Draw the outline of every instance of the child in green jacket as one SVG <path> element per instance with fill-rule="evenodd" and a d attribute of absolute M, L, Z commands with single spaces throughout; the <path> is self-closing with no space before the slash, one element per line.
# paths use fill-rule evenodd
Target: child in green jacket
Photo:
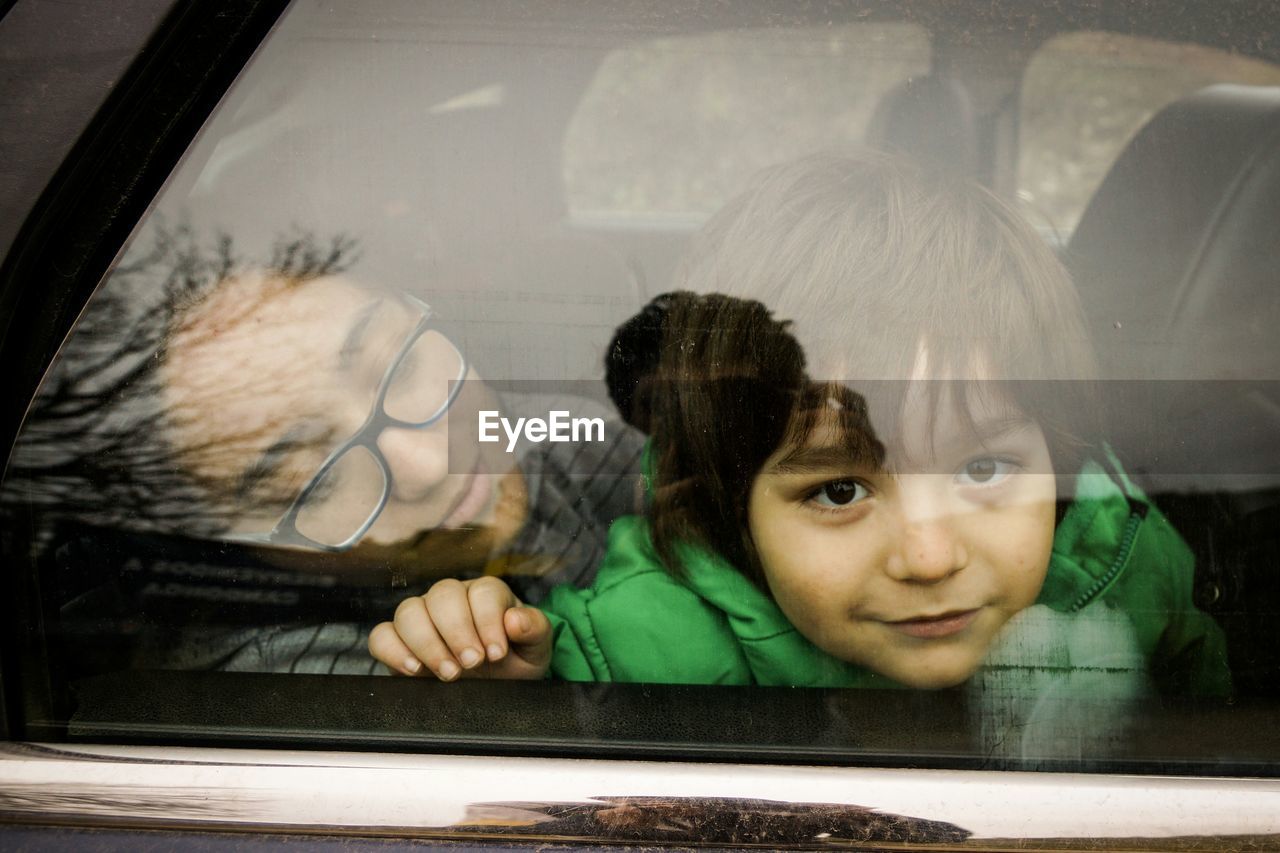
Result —
<path fill-rule="evenodd" d="M 1223 695 L 1231 689 L 1221 631 L 1191 603 L 1193 560 L 1175 530 L 1126 478 L 1097 437 L 1092 360 L 1075 291 L 1049 247 L 1006 205 L 974 184 L 880 156 L 812 158 L 769 170 L 749 192 L 727 205 L 697 236 L 676 281 L 687 290 L 668 310 L 656 374 L 645 391 L 652 431 L 650 513 L 614 523 L 604 563 L 591 589 L 557 588 L 539 610 L 522 606 L 500 580 L 444 581 L 405 601 L 370 637 L 370 651 L 395 671 L 453 679 L 465 672 L 491 677 L 703 683 L 940 688 L 965 683 L 979 671 L 1120 673 L 1127 685 L 1153 683 L 1167 691 Z"/>

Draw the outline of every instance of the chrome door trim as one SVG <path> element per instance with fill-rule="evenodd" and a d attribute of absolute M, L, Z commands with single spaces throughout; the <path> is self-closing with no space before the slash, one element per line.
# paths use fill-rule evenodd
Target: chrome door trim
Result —
<path fill-rule="evenodd" d="M 1220 846 L 1280 847 L 1280 780 L 1009 772 L 776 766 L 568 759 L 7 743 L 0 747 L 0 820 L 11 823 L 93 825 L 430 837 L 445 839 L 516 839 L 813 845 L 886 844 L 903 849 L 1022 849 L 1033 838 L 1055 848 L 1162 849 Z M 829 825 L 844 827 L 834 832 L 812 831 Z"/>

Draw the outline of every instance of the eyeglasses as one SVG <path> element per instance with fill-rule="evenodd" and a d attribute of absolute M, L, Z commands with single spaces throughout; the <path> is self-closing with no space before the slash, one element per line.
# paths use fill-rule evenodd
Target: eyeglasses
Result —
<path fill-rule="evenodd" d="M 425 429 L 442 419 L 461 392 L 468 368 L 465 358 L 447 337 L 432 327 L 432 311 L 427 304 L 405 292 L 404 299 L 423 313 L 382 376 L 372 408 L 362 427 L 329 454 L 273 529 L 267 534 L 246 534 L 229 537 L 237 541 L 284 546 L 308 547 L 337 553 L 353 547 L 373 525 L 388 502 L 393 482 L 392 470 L 376 441 L 386 428 Z M 431 366 L 432 382 L 422 382 L 420 370 Z"/>

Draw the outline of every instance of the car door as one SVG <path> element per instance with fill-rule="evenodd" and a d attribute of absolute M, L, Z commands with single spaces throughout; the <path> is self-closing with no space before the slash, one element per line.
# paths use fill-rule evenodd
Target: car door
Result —
<path fill-rule="evenodd" d="M 366 651 L 370 629 L 439 578 L 505 575 L 532 602 L 560 583 L 587 588 L 609 548 L 609 523 L 646 512 L 645 436 L 620 418 L 604 380 L 614 331 L 671 284 L 697 230 L 762 168 L 833 148 L 893 150 L 1014 202 L 1073 270 L 1096 337 L 1130 322 L 1106 308 L 1126 277 L 1092 275 L 1193 239 L 1166 228 L 1155 244 L 1084 209 L 1115 192 L 1102 177 L 1118 157 L 1168 171 L 1170 147 L 1125 148 L 1150 115 L 1222 80 L 1273 100 L 1280 76 L 1269 8 L 1195 9 L 1154 22 L 1144 3 L 1092 8 L 860 3 L 831 7 L 387 2 L 180 4 L 160 22 L 17 230 L 0 276 L 12 386 L 4 408 L 5 745 L 0 781 L 6 822 L 44 827 L 166 829 L 174 840 L 226 831 L 491 843 L 1019 848 L 1025 846 L 1265 847 L 1279 832 L 1274 692 L 1280 682 L 1266 627 L 1278 601 L 1269 582 L 1271 472 L 1211 454 L 1191 473 L 1216 485 L 1178 491 L 1187 474 L 1141 456 L 1163 433 L 1153 410 L 1173 379 L 1181 399 L 1269 399 L 1269 374 L 1228 389 L 1193 373 L 1103 376 L 1101 400 L 1138 416 L 1138 435 L 1108 434 L 1119 467 L 1182 534 L 1195 565 L 1195 607 L 1223 629 L 1234 696 L 1083 690 L 1082 665 L 1040 678 L 1002 678 L 994 661 L 977 681 L 942 691 L 849 686 L 460 680 L 394 677 Z M 530 432 L 478 448 L 457 436 L 486 411 L 516 419 L 599 418 L 604 440 L 555 443 Z M 395 390 L 417 354 L 444 390 L 421 408 L 397 409 Z M 342 513 L 308 515 L 309 492 L 341 496 Z M 1242 429 L 1271 449 L 1271 430 L 1220 417 L 1216 430 Z M 1098 223 L 1122 248 L 1096 251 L 1081 236 Z M 1275 251 L 1250 237 L 1251 269 L 1264 269 Z M 1239 136 L 1265 158 L 1266 120 Z M 1171 346 L 1187 329 L 1176 324 L 1138 343 Z M 1071 641 L 1106 647 L 1110 635 L 1094 624 Z M 1198 69 L 1174 92 L 1165 78 L 1181 65 Z M 1194 239 L 1253 232 L 1262 219 Z M 1180 211 L 1150 206 L 1157 227 Z"/>

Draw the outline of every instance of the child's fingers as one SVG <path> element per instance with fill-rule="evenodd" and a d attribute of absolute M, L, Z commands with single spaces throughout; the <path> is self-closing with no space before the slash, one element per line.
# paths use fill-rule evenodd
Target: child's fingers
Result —
<path fill-rule="evenodd" d="M 484 577 L 468 582 L 467 589 L 471 615 L 475 629 L 483 645 L 484 652 L 490 662 L 500 661 L 507 653 L 508 645 L 503 616 L 507 609 L 518 605 L 519 601 L 509 587 L 501 580 L 491 577 Z"/>
<path fill-rule="evenodd" d="M 522 605 L 509 608 L 504 615 L 503 621 L 514 652 L 533 668 L 538 668 L 544 671 L 550 662 L 552 654 L 552 626 L 545 614 L 537 608 Z"/>
<path fill-rule="evenodd" d="M 434 628 L 447 647 L 455 661 L 464 669 L 473 669 L 486 661 L 485 645 L 477 633 L 471 608 L 472 604 L 468 591 L 469 583 L 450 579 L 436 582 L 423 597 L 427 613 Z"/>
<path fill-rule="evenodd" d="M 443 580 L 422 595 L 404 599 L 397 608 L 393 622 L 380 624 L 371 633 L 369 643 L 370 654 L 396 671 L 408 675 L 423 673 L 422 664 L 442 680 L 452 681 L 463 675 L 503 678 L 540 678 L 546 673 L 551 657 L 551 624 L 542 612 L 522 605 L 507 585 L 494 577 L 469 581 Z"/>
<path fill-rule="evenodd" d="M 400 638 L 391 622 L 382 622 L 371 631 L 368 642 L 368 648 L 371 655 L 397 673 L 409 676 L 417 675 L 422 672 L 423 664 Z"/>
<path fill-rule="evenodd" d="M 397 608 L 392 626 L 400 639 L 414 655 L 442 680 L 451 682 L 461 674 L 462 667 L 436 629 L 428 612 L 425 596 L 416 596 L 403 600 Z"/>

